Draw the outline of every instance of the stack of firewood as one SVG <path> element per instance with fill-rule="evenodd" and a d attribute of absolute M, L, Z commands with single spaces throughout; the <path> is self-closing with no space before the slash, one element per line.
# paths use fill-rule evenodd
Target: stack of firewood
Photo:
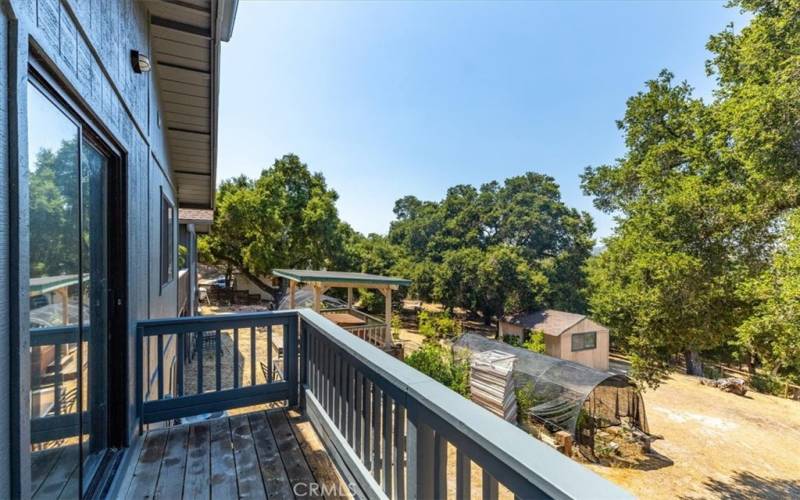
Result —
<path fill-rule="evenodd" d="M 510 422 L 516 422 L 517 416 L 517 405 L 512 377 L 514 364 L 516 359 L 514 355 L 495 350 L 490 350 L 472 355 L 470 366 L 470 393 L 472 401 Z"/>

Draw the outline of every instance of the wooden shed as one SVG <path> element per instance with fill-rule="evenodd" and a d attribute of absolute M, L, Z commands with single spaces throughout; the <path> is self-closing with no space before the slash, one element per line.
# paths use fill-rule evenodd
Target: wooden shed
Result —
<path fill-rule="evenodd" d="M 556 310 L 544 310 L 536 312 L 521 314 L 507 317 L 500 321 L 498 326 L 500 337 L 512 336 L 524 341 L 532 331 L 541 331 L 544 335 L 547 355 L 566 360 L 573 361 L 598 370 L 608 371 L 609 345 L 609 332 L 608 328 L 593 321 L 584 315 Z"/>

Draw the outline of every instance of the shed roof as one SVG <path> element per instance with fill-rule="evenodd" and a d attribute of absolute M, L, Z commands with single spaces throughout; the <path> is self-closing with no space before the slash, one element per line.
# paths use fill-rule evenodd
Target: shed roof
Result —
<path fill-rule="evenodd" d="M 272 272 L 273 275 L 301 283 L 317 282 L 334 283 L 347 283 L 369 285 L 385 285 L 406 286 L 411 284 L 410 280 L 402 278 L 377 275 L 365 273 L 332 271 L 314 270 L 280 269 L 274 269 Z"/>
<path fill-rule="evenodd" d="M 505 318 L 506 322 L 526 328 L 542 331 L 545 335 L 558 336 L 587 317 L 580 314 L 548 309 L 531 313 L 519 314 Z"/>

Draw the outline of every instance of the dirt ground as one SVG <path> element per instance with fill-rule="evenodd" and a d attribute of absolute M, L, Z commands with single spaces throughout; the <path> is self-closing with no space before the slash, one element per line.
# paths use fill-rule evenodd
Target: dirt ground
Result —
<path fill-rule="evenodd" d="M 733 499 L 774 498 L 779 499 L 800 498 L 800 402 L 775 397 L 753 392 L 741 397 L 699 384 L 696 378 L 674 372 L 658 389 L 645 392 L 644 397 L 647 416 L 651 432 L 664 437 L 653 443 L 653 456 L 636 469 L 586 465 L 591 469 L 641 498 L 718 498 Z M 405 307 L 400 335 L 407 355 L 420 346 L 424 337 L 418 333 L 414 315 Z M 472 482 L 473 493 L 478 493 L 481 479 L 480 469 L 473 465 Z M 464 322 L 464 330 L 483 329 L 488 336 L 495 334 L 480 323 Z M 455 450 L 449 449 L 449 464 L 452 469 L 455 461 Z M 436 306 L 424 304 L 425 309 L 436 310 Z M 500 496 L 504 498 L 507 494 L 501 487 Z M 621 364 L 616 371 L 624 371 L 626 367 Z"/>
<path fill-rule="evenodd" d="M 641 498 L 800 498 L 800 402 L 749 392 L 744 398 L 714 388 L 700 385 L 697 378 L 675 373 L 656 390 L 645 392 L 644 397 L 650 432 L 664 437 L 653 443 L 654 458 L 639 470 L 588 465 L 592 469 Z"/>

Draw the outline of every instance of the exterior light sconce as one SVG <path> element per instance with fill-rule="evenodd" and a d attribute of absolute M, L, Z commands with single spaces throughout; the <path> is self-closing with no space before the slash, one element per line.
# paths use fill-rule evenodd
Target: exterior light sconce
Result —
<path fill-rule="evenodd" d="M 150 59 L 145 55 L 136 50 L 131 50 L 131 61 L 134 72 L 138 74 L 150 72 L 151 66 Z"/>

